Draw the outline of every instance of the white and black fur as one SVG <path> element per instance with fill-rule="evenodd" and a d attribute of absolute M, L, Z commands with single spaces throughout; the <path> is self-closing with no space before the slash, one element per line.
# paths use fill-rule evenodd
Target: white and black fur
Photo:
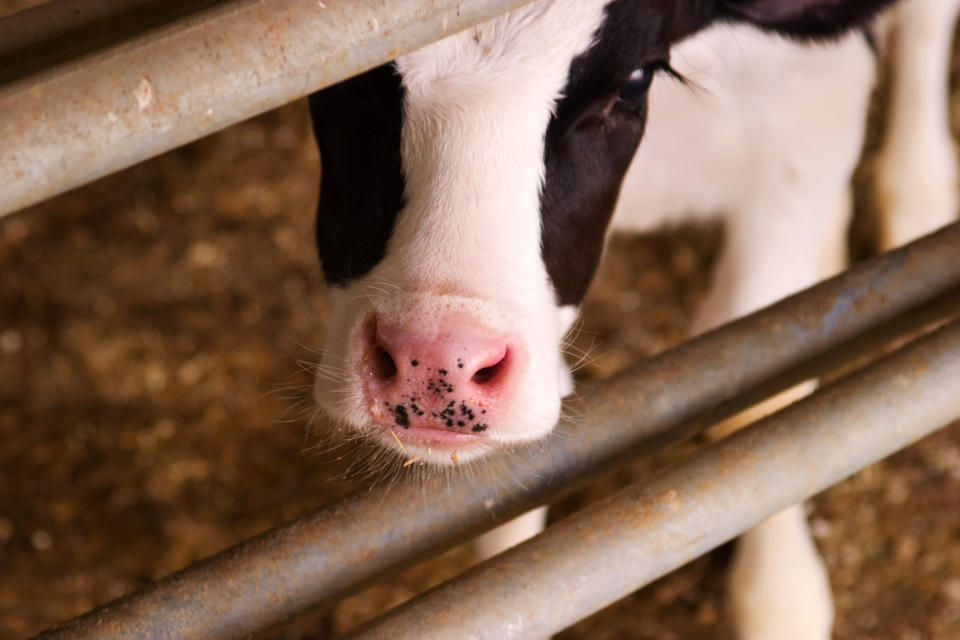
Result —
<path fill-rule="evenodd" d="M 570 389 L 559 347 L 595 269 L 622 177 L 644 130 L 647 107 L 646 86 L 655 70 L 668 67 L 670 44 L 717 20 L 753 20 L 805 36 L 832 33 L 869 14 L 871 2 L 685 2 L 557 0 L 537 3 L 424 48 L 383 67 L 311 97 L 311 108 L 325 166 L 316 226 L 320 255 L 331 289 L 334 313 L 328 332 L 324 365 L 345 372 L 347 384 L 335 388 L 318 379 L 317 398 L 335 417 L 366 432 L 371 419 L 369 404 L 359 393 L 357 350 L 351 337 L 367 316 L 401 317 L 464 314 L 495 330 L 509 332 L 529 356 L 499 419 L 476 446 L 459 450 L 461 460 L 482 453 L 487 447 L 534 439 L 549 431 L 558 419 L 561 395 Z M 424 450 L 417 454 L 441 463 L 449 453 Z M 381 429 L 372 429 L 383 444 L 394 446 Z"/>
<path fill-rule="evenodd" d="M 875 78 L 874 54 L 862 34 L 840 35 L 873 15 L 885 2 L 830 0 L 659 1 L 649 0 L 541 0 L 503 17 L 448 38 L 310 97 L 310 105 L 324 165 L 317 219 L 317 243 L 330 291 L 332 312 L 322 364 L 342 373 L 342 383 L 317 378 L 317 401 L 334 419 L 392 449 L 398 444 L 361 393 L 361 360 L 356 339 L 371 315 L 412 320 L 454 313 L 518 337 L 529 356 L 502 419 L 457 452 L 462 460 L 547 434 L 559 416 L 561 397 L 572 389 L 560 348 L 599 261 L 611 217 L 619 228 L 643 230 L 684 218 L 722 215 L 726 223 L 726 243 L 711 292 L 694 328 L 701 331 L 758 308 L 840 269 L 844 261 L 843 242 L 850 211 L 849 179 L 860 150 L 868 98 Z M 798 507 L 777 516 L 746 536 L 733 569 L 733 598 L 738 630 L 743 638 L 829 638 L 832 615 L 828 585 Z M 912 222 L 886 222 L 885 245 L 897 244 L 947 221 L 955 212 L 953 151 L 936 122 L 939 111 L 919 119 L 905 106 L 900 113 L 901 131 L 881 163 L 882 191 L 895 208 L 910 209 L 900 174 L 917 174 L 918 156 L 935 158 L 925 217 Z M 900 21 L 929 38 L 924 26 L 954 19 L 956 1 L 911 0 Z M 450 450 L 407 440 L 407 452 L 437 464 L 450 464 Z M 543 512 L 530 515 L 518 535 L 528 535 L 542 526 Z M 696 89 L 674 80 L 651 82 L 655 74 L 682 76 Z M 905 57 L 911 73 L 922 73 L 921 60 Z M 504 545 L 503 539 L 487 539 L 486 554 Z M 906 105 L 935 103 L 941 96 L 927 95 Z"/>

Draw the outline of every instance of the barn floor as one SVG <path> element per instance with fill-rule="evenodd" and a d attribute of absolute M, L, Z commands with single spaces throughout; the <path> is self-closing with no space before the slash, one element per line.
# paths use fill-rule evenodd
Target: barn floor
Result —
<path fill-rule="evenodd" d="M 329 451 L 310 433 L 309 376 L 297 362 L 314 359 L 324 316 L 323 288 L 311 238 L 319 164 L 300 101 L 0 221 L 0 530 L 0 640 L 26 637 L 355 489 L 359 482 L 345 477 L 347 453 Z M 837 601 L 836 639 L 945 640 L 960 638 L 960 425 L 954 425 L 816 497 L 810 505 L 813 530 L 829 567 Z M 653 237 L 616 239 L 588 303 L 577 346 L 590 354 L 579 374 L 584 381 L 599 378 L 682 340 L 719 245 L 718 229 L 682 229 Z M 720 549 L 561 634 L 563 640 L 730 638 L 722 594 L 729 549 Z M 322 611 L 260 638 L 327 638 L 469 566 L 470 549 L 459 548 L 349 599 L 331 611 Z M 684 453 L 677 452 L 609 479 L 560 503 L 551 517 L 563 516 Z M 869 212 L 854 235 L 858 255 L 869 242 Z M 0 1 L 0 15 L 17 3 Z"/>

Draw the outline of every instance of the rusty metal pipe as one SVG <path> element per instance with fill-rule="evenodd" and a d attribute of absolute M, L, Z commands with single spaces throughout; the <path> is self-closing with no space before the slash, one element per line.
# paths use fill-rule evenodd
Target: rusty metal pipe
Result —
<path fill-rule="evenodd" d="M 495 640 L 504 638 L 536 640 L 556 633 L 736 536 L 770 516 L 802 500 L 960 417 L 960 321 L 955 321 L 874 364 L 815 392 L 810 396 L 720 442 L 689 461 L 656 477 L 630 486 L 556 524 L 538 536 L 379 617 L 347 636 L 352 640 L 384 640 L 413 638 Z"/>
<path fill-rule="evenodd" d="M 0 20 L 0 216 L 131 165 L 379 65 L 412 50 L 526 4 L 531 0 L 270 0 L 162 0 L 58 0 Z"/>
<path fill-rule="evenodd" d="M 452 546 L 644 454 L 651 453 L 744 406 L 762 395 L 782 390 L 809 375 L 817 375 L 846 358 L 920 322 L 960 314 L 960 222 L 894 252 L 872 259 L 833 279 L 648 360 L 583 392 L 582 420 L 565 422 L 542 443 L 472 467 L 470 474 L 452 473 L 423 481 L 411 476 L 392 484 L 388 490 L 362 491 L 232 548 L 44 634 L 40 638 L 239 638 L 313 607 L 330 604 L 393 572 Z"/>

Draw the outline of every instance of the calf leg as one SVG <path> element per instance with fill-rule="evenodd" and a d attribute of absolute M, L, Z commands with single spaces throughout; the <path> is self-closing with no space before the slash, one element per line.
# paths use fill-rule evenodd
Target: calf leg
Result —
<path fill-rule="evenodd" d="M 540 507 L 524 514 L 478 537 L 474 543 L 480 560 L 491 557 L 537 534 L 545 528 L 547 513 L 547 507 Z"/>
<path fill-rule="evenodd" d="M 784 40 L 759 37 L 752 33 L 717 28 L 679 46 L 672 57 L 681 72 L 704 89 L 699 93 L 662 83 L 653 86 L 648 132 L 623 186 L 617 224 L 630 229 L 676 220 L 679 215 L 697 217 L 723 211 L 735 214 L 728 220 L 726 242 L 711 290 L 696 321 L 695 332 L 701 332 L 755 310 L 810 284 L 842 267 L 849 210 L 848 182 L 858 159 L 875 68 L 875 59 L 861 35 L 853 35 L 828 46 L 802 49 Z M 829 637 L 832 615 L 828 581 L 806 528 L 800 507 L 794 507 L 745 534 L 735 558 L 730 587 L 736 626 L 743 640 L 820 639 Z M 772 411 L 792 399 L 782 395 L 754 411 Z M 795 397 L 811 390 L 810 383 L 790 392 Z M 745 423 L 742 416 L 724 426 L 729 430 Z"/>
<path fill-rule="evenodd" d="M 726 245 L 717 268 L 714 285 L 694 326 L 700 332 L 755 310 L 807 286 L 840 269 L 845 261 L 844 240 L 850 207 L 849 193 L 844 189 L 840 196 L 821 198 L 822 189 L 812 189 L 807 193 L 776 192 L 758 193 L 757 200 L 728 222 Z M 811 538 L 801 505 L 795 505 L 764 521 L 739 539 L 730 576 L 730 603 L 736 629 L 741 640 L 827 640 L 830 636 L 833 613 L 828 577 Z M 806 382 L 720 425 L 720 432 L 730 432 L 809 393 L 815 384 Z"/>
<path fill-rule="evenodd" d="M 957 163 L 949 126 L 948 76 L 954 24 L 960 4 L 959 0 L 911 0 L 897 5 L 893 13 L 892 32 L 894 37 L 891 61 L 893 75 L 886 137 L 878 162 L 875 188 L 882 219 L 881 239 L 882 249 L 892 248 L 948 223 L 957 214 Z"/>
<path fill-rule="evenodd" d="M 830 638 L 833 618 L 833 610 L 828 577 L 809 533 L 802 505 L 795 505 L 776 514 L 740 537 L 735 552 L 730 577 L 731 608 L 739 637 L 750 640 L 806 640 Z"/>

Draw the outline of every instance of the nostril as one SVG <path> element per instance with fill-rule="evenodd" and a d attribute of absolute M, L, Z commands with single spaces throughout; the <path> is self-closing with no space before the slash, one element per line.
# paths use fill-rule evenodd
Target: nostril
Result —
<path fill-rule="evenodd" d="M 383 382 L 387 382 L 394 378 L 398 370 L 395 361 L 388 351 L 378 344 L 374 346 L 371 358 L 371 371 L 374 376 Z"/>
<path fill-rule="evenodd" d="M 498 379 L 507 368 L 508 352 L 496 363 L 490 366 L 484 367 L 475 372 L 471 379 L 474 384 L 481 385 L 487 385 Z"/>

